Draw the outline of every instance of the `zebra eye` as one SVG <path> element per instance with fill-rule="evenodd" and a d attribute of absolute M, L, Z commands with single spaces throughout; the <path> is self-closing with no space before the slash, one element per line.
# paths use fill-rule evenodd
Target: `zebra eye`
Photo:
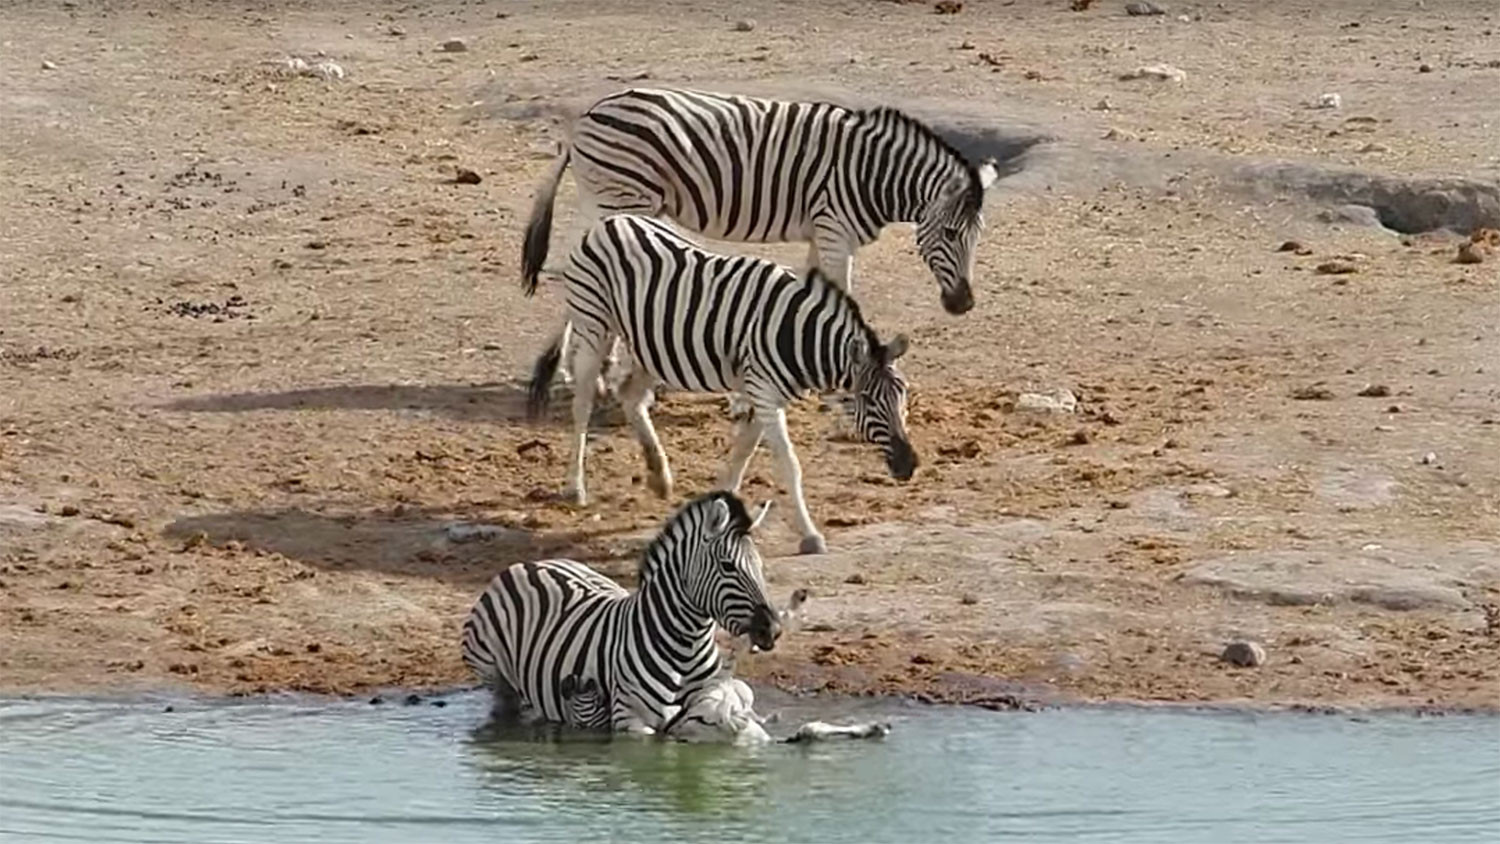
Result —
<path fill-rule="evenodd" d="M 941 231 L 944 238 L 950 240 L 957 240 L 960 235 L 960 229 L 957 227 L 943 227 Z"/>

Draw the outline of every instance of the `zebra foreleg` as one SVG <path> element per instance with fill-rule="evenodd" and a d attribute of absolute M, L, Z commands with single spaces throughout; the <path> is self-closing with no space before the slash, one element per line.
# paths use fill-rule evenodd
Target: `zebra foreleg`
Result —
<path fill-rule="evenodd" d="M 673 484 L 671 471 L 648 411 L 653 399 L 651 376 L 639 367 L 635 367 L 630 373 L 620 390 L 620 401 L 626 417 L 635 433 L 648 469 L 647 486 L 661 499 L 670 498 Z"/>
<path fill-rule="evenodd" d="M 800 554 L 823 554 L 827 552 L 826 542 L 812 521 L 805 501 L 800 466 L 795 454 L 787 428 L 784 408 L 756 407 L 755 418 L 763 420 L 762 425 L 770 447 L 777 461 L 781 483 L 789 492 L 792 498 L 792 516 L 797 529 L 802 537 L 799 547 Z"/>

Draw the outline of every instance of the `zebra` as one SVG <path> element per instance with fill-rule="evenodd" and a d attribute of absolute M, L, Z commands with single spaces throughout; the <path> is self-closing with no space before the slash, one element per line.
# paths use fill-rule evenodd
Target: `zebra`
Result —
<path fill-rule="evenodd" d="M 559 693 L 563 701 L 563 722 L 574 729 L 593 731 L 607 729 L 611 722 L 609 701 L 599 683 L 592 677 L 584 678 L 576 674 L 570 674 L 560 680 Z"/>
<path fill-rule="evenodd" d="M 639 589 L 632 594 L 582 563 L 569 560 L 547 560 L 515 564 L 495 576 L 477 600 L 464 625 L 461 650 L 464 661 L 493 691 L 495 717 L 510 720 L 525 710 L 544 722 L 566 722 L 569 710 L 563 695 L 564 678 L 573 678 L 574 691 L 591 680 L 607 694 L 611 730 L 648 736 L 661 728 L 697 687 L 720 674 L 721 658 L 713 634 L 719 624 L 731 635 L 748 635 L 757 648 L 772 649 L 780 634 L 777 610 L 767 596 L 760 556 L 751 535 L 771 509 L 768 502 L 752 518 L 737 495 L 717 490 L 687 502 L 666 523 L 642 554 Z"/>
<path fill-rule="evenodd" d="M 909 347 L 903 334 L 884 345 L 865 321 L 855 300 L 815 269 L 802 278 L 771 262 L 747 256 L 728 256 L 707 252 L 657 219 L 622 213 L 601 219 L 574 248 L 563 271 L 568 302 L 564 325 L 534 364 L 528 402 L 534 417 L 544 410 L 565 335 L 576 335 L 580 384 L 589 384 L 599 375 L 602 353 L 620 338 L 635 362 L 619 391 L 621 406 L 640 443 L 648 470 L 647 487 L 664 499 L 671 495 L 672 475 L 648 412 L 657 383 L 688 392 L 730 392 L 744 397 L 752 413 L 735 421 L 736 433 L 720 488 L 732 492 L 739 488 L 751 455 L 764 435 L 777 460 L 781 483 L 792 494 L 792 518 L 801 535 L 800 553 L 826 553 L 826 543 L 809 515 L 802 487 L 801 472 L 787 429 L 785 407 L 804 392 L 853 392 L 850 408 L 855 433 L 882 449 L 891 476 L 906 481 L 919 463 L 906 434 L 907 384 L 894 363 Z M 576 389 L 573 395 L 573 451 L 564 496 L 585 506 L 584 463 L 594 390 Z"/>
<path fill-rule="evenodd" d="M 875 240 L 886 225 L 897 222 L 915 223 L 918 252 L 938 282 L 943 308 L 954 316 L 968 312 L 974 304 L 971 282 L 976 244 L 983 227 L 983 195 L 999 176 L 993 158 L 974 165 L 929 126 L 893 107 L 853 109 L 823 102 L 793 102 L 679 89 L 632 88 L 600 99 L 577 118 L 570 143 L 563 147 L 538 189 L 523 238 L 522 289 L 531 296 L 547 257 L 556 190 L 570 162 L 579 193 L 570 244 L 602 214 L 626 212 L 669 217 L 685 228 L 711 238 L 739 242 L 808 242 L 805 270 L 818 268 L 842 289 L 850 290 L 855 251 Z M 564 337 L 564 379 L 571 373 Z"/>

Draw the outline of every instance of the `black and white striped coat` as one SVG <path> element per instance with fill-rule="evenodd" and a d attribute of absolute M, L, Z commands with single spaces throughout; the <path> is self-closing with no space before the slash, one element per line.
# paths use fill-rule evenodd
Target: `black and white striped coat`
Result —
<path fill-rule="evenodd" d="M 524 289 L 533 291 L 548 252 L 553 200 L 564 170 L 572 162 L 579 195 L 574 237 L 604 214 L 624 212 L 669 217 L 688 229 L 715 239 L 743 242 L 810 242 L 806 269 L 819 268 L 840 287 L 849 288 L 856 249 L 875 240 L 884 226 L 896 222 L 916 223 L 917 248 L 939 283 L 943 307 L 957 315 L 973 307 L 971 277 L 985 191 L 998 176 L 991 160 L 974 167 L 927 125 L 893 108 L 851 109 L 828 103 L 782 101 L 684 90 L 639 88 L 622 91 L 596 102 L 577 119 L 570 145 L 561 153 L 538 193 L 525 234 L 523 254 Z"/>
<path fill-rule="evenodd" d="M 779 633 L 778 613 L 767 595 L 760 557 L 750 534 L 765 516 L 766 507 L 753 520 L 735 495 L 718 491 L 689 501 L 665 525 L 643 554 L 638 591 L 630 593 L 585 565 L 566 559 L 515 564 L 498 574 L 479 597 L 463 627 L 462 659 L 494 691 L 496 716 L 513 717 L 525 711 L 538 720 L 567 723 L 570 710 L 563 689 L 589 683 L 609 691 L 610 725 L 616 731 L 649 734 L 661 729 L 702 684 L 721 675 L 721 659 L 713 634 L 719 624 L 733 635 L 747 635 L 761 649 L 773 648 Z"/>
<path fill-rule="evenodd" d="M 882 448 L 891 475 L 902 480 L 910 478 L 918 462 L 905 431 L 907 386 L 894 364 L 908 346 L 903 335 L 883 345 L 850 296 L 815 272 L 800 278 L 777 264 L 753 257 L 714 254 L 691 242 L 660 220 L 624 214 L 606 217 L 586 232 L 563 267 L 567 304 L 564 327 L 535 365 L 530 387 L 534 412 L 545 403 L 567 333 L 577 336 L 575 371 L 580 386 L 594 383 L 604 354 L 618 337 L 635 363 L 618 396 L 644 452 L 650 488 L 665 499 L 671 492 L 671 473 L 648 412 L 658 383 L 686 392 L 737 393 L 753 410 L 748 419 L 741 419 L 721 488 L 737 490 L 751 455 L 764 435 L 776 457 L 782 485 L 792 494 L 792 516 L 800 533 L 803 553 L 823 553 L 824 541 L 808 514 L 799 467 L 786 426 L 785 406 L 807 392 L 849 392 L 855 433 Z M 594 390 L 581 386 L 573 395 L 574 446 L 566 494 L 585 504 L 584 465 L 587 428 L 595 399 Z"/>

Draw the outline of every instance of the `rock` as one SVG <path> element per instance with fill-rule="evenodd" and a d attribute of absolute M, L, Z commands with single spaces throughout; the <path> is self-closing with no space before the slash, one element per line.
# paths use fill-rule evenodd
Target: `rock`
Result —
<path fill-rule="evenodd" d="M 1031 393 L 1021 393 L 1017 398 L 1014 410 L 1021 411 L 1060 413 L 1075 413 L 1077 408 L 1077 398 L 1070 390 L 1063 388 L 1049 394 Z"/>
<path fill-rule="evenodd" d="M 1320 222 L 1329 223 L 1346 223 L 1363 226 L 1381 227 L 1382 223 L 1378 213 L 1373 207 L 1357 204 L 1344 204 L 1331 209 L 1325 209 L 1317 213 L 1317 218 Z"/>
<path fill-rule="evenodd" d="M 345 78 L 346 74 L 341 65 L 331 61 L 324 61 L 319 63 L 312 68 L 313 73 L 326 81 L 341 80 Z"/>
<path fill-rule="evenodd" d="M 1295 240 L 1286 240 L 1277 249 L 1278 252 L 1292 252 L 1297 255 L 1308 255 L 1312 254 L 1313 250 L 1302 242 Z"/>
<path fill-rule="evenodd" d="M 396 25 L 391 25 L 387 31 L 389 35 L 397 37 L 404 37 L 406 33 L 405 29 Z"/>
<path fill-rule="evenodd" d="M 1334 393 L 1326 386 L 1319 384 L 1314 384 L 1296 388 L 1290 393 L 1290 397 L 1295 400 L 1329 400 L 1334 398 Z"/>
<path fill-rule="evenodd" d="M 1317 107 L 1323 109 L 1337 109 L 1341 108 L 1342 103 L 1340 94 L 1336 93 L 1324 93 L 1318 97 Z"/>
<path fill-rule="evenodd" d="M 1438 456 L 1433 452 L 1428 452 L 1421 457 L 1420 462 L 1423 465 L 1436 465 L 1438 462 Z"/>
<path fill-rule="evenodd" d="M 934 13 L 941 15 L 950 15 L 957 14 L 963 10 L 963 3 L 959 0 L 939 0 L 934 7 Z"/>
<path fill-rule="evenodd" d="M 441 42 L 438 46 L 439 52 L 458 53 L 466 52 L 470 49 L 467 43 L 463 38 L 454 37 Z"/>
<path fill-rule="evenodd" d="M 1266 653 L 1263 647 L 1257 643 L 1249 641 L 1235 641 L 1226 646 L 1220 656 L 1222 661 L 1241 667 L 1258 667 L 1264 664 L 1266 660 Z"/>
<path fill-rule="evenodd" d="M 1374 397 L 1381 398 L 1390 396 L 1391 392 L 1388 386 L 1379 384 L 1369 384 L 1355 394 L 1360 397 Z"/>
<path fill-rule="evenodd" d="M 56 63 L 49 60 L 43 60 L 40 67 L 44 70 L 54 70 L 58 69 L 58 65 Z"/>
<path fill-rule="evenodd" d="M 1455 263 L 1464 264 L 1476 264 L 1483 263 L 1485 259 L 1483 252 L 1479 243 L 1472 241 L 1467 241 L 1459 244 L 1456 257 L 1454 258 Z"/>
<path fill-rule="evenodd" d="M 1108 98 L 1102 98 L 1094 105 L 1094 110 L 1104 111 L 1108 111 L 1112 110 L 1113 106 L 1111 102 Z"/>
<path fill-rule="evenodd" d="M 1431 65 L 1426 63 L 1424 63 L 1418 66 L 1418 73 L 1430 73 L 1434 70 Z"/>
<path fill-rule="evenodd" d="M 1125 9 L 1126 13 L 1131 16 L 1142 16 L 1165 15 L 1167 10 L 1151 2 L 1131 2 L 1126 4 Z"/>
<path fill-rule="evenodd" d="M 457 184 L 480 184 L 483 178 L 475 171 L 465 168 L 458 168 L 453 181 Z"/>
<path fill-rule="evenodd" d="M 1358 268 L 1353 264 L 1347 261 L 1334 259 L 1318 264 L 1315 269 L 1318 274 L 1331 275 L 1340 275 L 1353 274 L 1358 272 Z"/>
<path fill-rule="evenodd" d="M 756 27 L 756 22 L 752 19 L 742 19 L 735 22 L 732 27 L 732 31 L 739 32 L 748 32 L 753 31 Z"/>
<path fill-rule="evenodd" d="M 1132 71 L 1120 75 L 1120 80 L 1151 79 L 1180 83 L 1185 81 L 1187 77 L 1186 72 L 1169 64 L 1154 64 L 1140 67 Z"/>

